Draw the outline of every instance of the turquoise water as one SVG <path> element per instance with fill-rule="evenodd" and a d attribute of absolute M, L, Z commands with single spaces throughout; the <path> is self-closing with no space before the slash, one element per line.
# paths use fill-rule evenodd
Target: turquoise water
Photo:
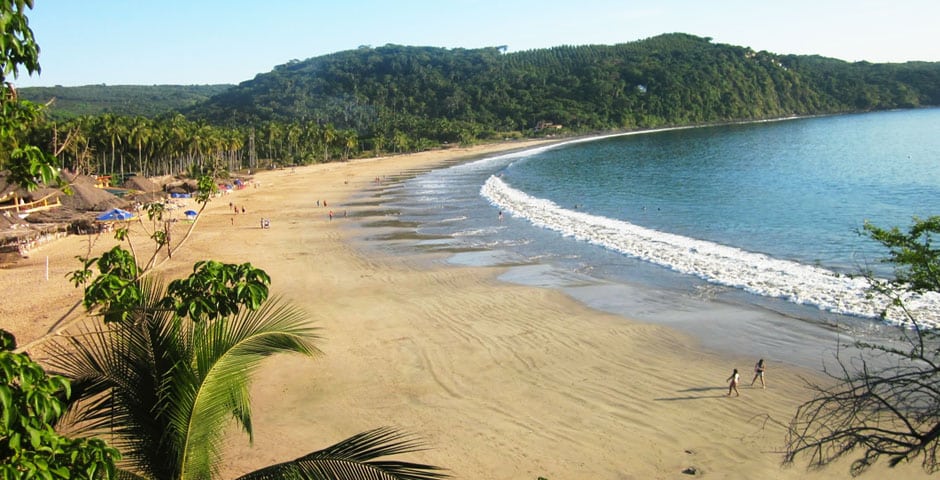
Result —
<path fill-rule="evenodd" d="M 662 231 L 737 247 L 750 251 L 853 273 L 881 255 L 879 247 L 854 235 L 866 219 L 883 226 L 908 225 L 913 217 L 940 214 L 940 109 L 901 111 L 671 131 L 618 137 L 561 147 L 517 161 L 505 170 L 504 180 L 514 188 L 565 207 L 578 206 L 580 210 Z"/>
<path fill-rule="evenodd" d="M 644 320 L 681 324 L 695 330 L 729 328 L 758 337 L 761 328 L 785 326 L 772 341 L 785 350 L 825 336 L 822 332 L 864 332 L 883 324 L 876 317 L 882 306 L 868 298 L 865 281 L 853 275 L 870 266 L 882 275 L 890 274 L 888 267 L 877 262 L 886 252 L 857 232 L 866 219 L 879 226 L 908 226 L 912 218 L 940 214 L 940 109 L 922 109 L 673 130 L 581 139 L 538 149 L 486 158 L 423 174 L 395 186 L 384 206 L 394 212 L 395 221 L 418 234 L 418 239 L 405 247 L 450 252 L 451 263 L 512 266 L 502 278 L 507 281 L 559 288 L 594 307 Z M 932 296 L 909 299 L 927 322 L 940 322 L 940 299 Z M 766 343 L 755 348 L 764 351 L 775 346 Z"/>

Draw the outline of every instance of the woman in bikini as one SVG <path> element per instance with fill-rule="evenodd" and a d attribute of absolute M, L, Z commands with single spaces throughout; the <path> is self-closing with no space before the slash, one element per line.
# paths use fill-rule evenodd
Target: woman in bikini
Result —
<path fill-rule="evenodd" d="M 766 388 L 764 378 L 764 374 L 765 368 L 764 363 L 764 359 L 760 358 L 754 368 L 755 374 L 754 379 L 753 377 L 751 385 L 752 387 L 759 378 L 763 389 Z"/>
<path fill-rule="evenodd" d="M 738 396 L 740 395 L 738 391 L 737 386 L 739 382 L 739 372 L 735 367 L 732 374 L 726 381 L 730 381 L 729 386 L 728 396 L 731 396 L 732 391 Z"/>

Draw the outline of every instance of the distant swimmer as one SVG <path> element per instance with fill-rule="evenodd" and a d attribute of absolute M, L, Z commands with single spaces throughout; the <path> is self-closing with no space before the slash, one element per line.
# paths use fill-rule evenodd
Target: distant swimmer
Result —
<path fill-rule="evenodd" d="M 504 212 L 500 211 L 498 213 L 498 218 L 501 222 L 503 219 L 503 213 Z"/>

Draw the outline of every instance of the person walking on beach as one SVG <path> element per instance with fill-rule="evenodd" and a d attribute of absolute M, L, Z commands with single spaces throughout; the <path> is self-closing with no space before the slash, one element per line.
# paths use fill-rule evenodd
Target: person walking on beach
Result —
<path fill-rule="evenodd" d="M 755 365 L 754 369 L 755 373 L 754 377 L 752 380 L 751 387 L 756 382 L 759 378 L 763 389 L 766 388 L 765 384 L 764 375 L 765 367 L 763 358 L 761 358 Z"/>
<path fill-rule="evenodd" d="M 732 374 L 726 381 L 729 381 L 729 390 L 727 396 L 731 396 L 732 391 L 737 395 L 735 396 L 740 396 L 737 387 L 739 380 L 740 376 L 738 370 L 734 368 Z"/>

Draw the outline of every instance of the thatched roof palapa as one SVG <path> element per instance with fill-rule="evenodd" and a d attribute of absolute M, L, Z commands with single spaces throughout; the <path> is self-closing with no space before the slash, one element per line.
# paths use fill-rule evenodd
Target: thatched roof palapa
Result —
<path fill-rule="evenodd" d="M 161 190 L 161 186 L 145 177 L 139 176 L 133 176 L 126 180 L 123 186 L 128 189 L 135 190 L 147 193 L 156 192 Z"/>

